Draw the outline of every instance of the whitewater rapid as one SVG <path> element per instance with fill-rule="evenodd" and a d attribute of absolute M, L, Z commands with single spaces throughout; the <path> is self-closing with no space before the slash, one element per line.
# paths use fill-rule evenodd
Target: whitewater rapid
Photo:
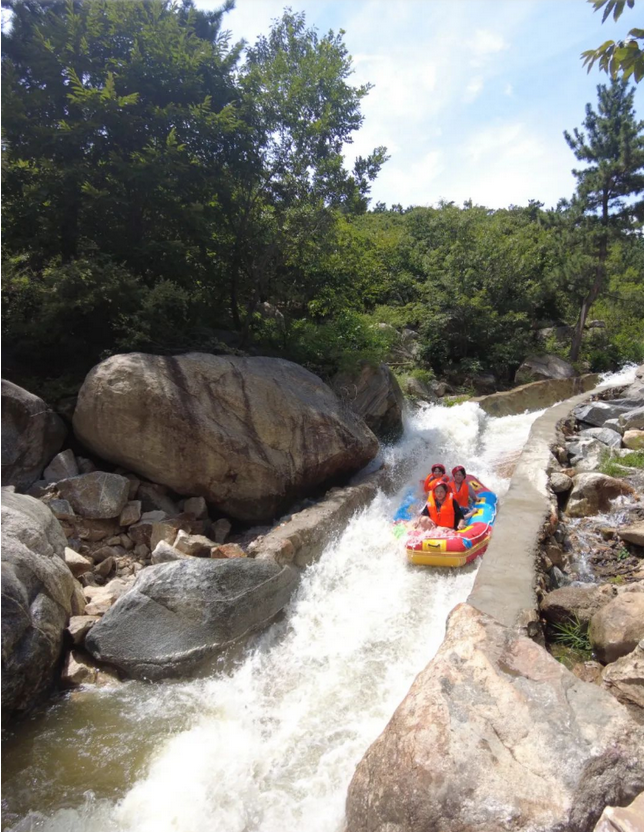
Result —
<path fill-rule="evenodd" d="M 75 692 L 52 706 L 18 737 L 10 751 L 15 754 L 3 786 L 6 829 L 60 832 L 336 832 L 342 829 L 346 791 L 356 765 L 383 729 L 415 677 L 432 658 L 443 639 L 447 614 L 470 593 L 478 565 L 455 571 L 409 566 L 402 543 L 391 536 L 391 520 L 404 489 L 426 476 L 432 462 L 462 464 L 502 497 L 507 489 L 512 468 L 539 412 L 497 419 L 489 417 L 474 403 L 451 407 L 427 406 L 408 418 L 402 440 L 382 453 L 401 489 L 394 495 L 381 494 L 354 518 L 307 571 L 283 618 L 258 638 L 233 668 L 207 679 L 151 685 L 131 681 L 118 687 Z"/>

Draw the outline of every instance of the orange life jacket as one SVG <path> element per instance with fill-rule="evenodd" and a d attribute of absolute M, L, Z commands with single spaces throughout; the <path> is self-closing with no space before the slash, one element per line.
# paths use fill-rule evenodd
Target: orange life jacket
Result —
<path fill-rule="evenodd" d="M 433 522 L 438 526 L 454 529 L 455 523 L 454 496 L 449 490 L 443 503 L 439 508 L 436 502 L 434 492 L 430 491 L 428 495 L 427 504 L 428 513 Z"/>
<path fill-rule="evenodd" d="M 438 476 L 436 476 L 430 473 L 425 480 L 424 485 L 424 491 L 429 492 L 433 490 L 437 484 L 442 483 L 447 485 L 445 475 L 442 474 Z"/>
<path fill-rule="evenodd" d="M 469 505 L 469 486 L 466 480 L 464 480 L 459 488 L 455 481 L 450 483 L 451 489 L 459 505 L 463 508 L 467 509 Z"/>

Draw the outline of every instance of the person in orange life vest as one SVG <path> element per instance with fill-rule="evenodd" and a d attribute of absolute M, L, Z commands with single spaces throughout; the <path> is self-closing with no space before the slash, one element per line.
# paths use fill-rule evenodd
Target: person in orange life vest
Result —
<path fill-rule="evenodd" d="M 465 527 L 465 520 L 462 510 L 448 485 L 441 482 L 436 485 L 433 490 L 429 492 L 426 505 L 421 513 L 421 517 L 418 524 L 421 528 L 430 529 L 434 526 L 440 526 L 456 530 Z M 425 518 L 429 518 L 430 522 Z"/>
<path fill-rule="evenodd" d="M 468 511 L 470 505 L 476 502 L 476 493 L 470 484 L 466 480 L 466 472 L 464 466 L 457 466 L 452 469 L 453 482 L 450 483 L 451 489 L 466 518 L 468 518 L 472 515 L 473 511 Z"/>
<path fill-rule="evenodd" d="M 446 471 L 445 466 L 439 463 L 432 465 L 431 472 L 424 481 L 423 488 L 424 492 L 426 493 L 430 492 L 441 479 L 445 477 Z"/>

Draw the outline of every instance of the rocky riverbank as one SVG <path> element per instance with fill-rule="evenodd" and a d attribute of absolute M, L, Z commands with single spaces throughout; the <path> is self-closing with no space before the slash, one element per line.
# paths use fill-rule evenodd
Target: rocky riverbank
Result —
<path fill-rule="evenodd" d="M 641 367 L 635 383 L 627 388 L 607 391 L 598 399 L 575 409 L 561 429 L 560 441 L 555 448 L 549 480 L 553 495 L 552 521 L 545 533 L 541 548 L 540 607 L 549 650 L 578 677 L 603 687 L 628 706 L 635 718 L 644 723 L 644 525 L 644 379 Z"/>

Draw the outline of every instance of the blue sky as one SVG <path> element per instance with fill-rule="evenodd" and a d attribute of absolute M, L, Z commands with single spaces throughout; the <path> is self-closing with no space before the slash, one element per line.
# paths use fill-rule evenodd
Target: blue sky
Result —
<path fill-rule="evenodd" d="M 577 164 L 562 135 L 564 130 L 582 126 L 587 101 L 596 105 L 596 85 L 608 80 L 596 67 L 588 75 L 579 58 L 581 51 L 622 36 L 631 28 L 644 25 L 637 7 L 625 10 L 619 21 L 601 24 L 601 16 L 584 0 L 327 0 L 237 0 L 236 9 L 227 15 L 225 25 L 235 40 L 243 38 L 252 43 L 287 6 L 306 13 L 307 23 L 322 31 L 344 29 L 346 45 L 355 62 L 354 83 L 372 82 L 375 86 L 363 103 L 364 125 L 346 151 L 349 165 L 356 153 L 364 155 L 378 145 L 387 145 L 390 157 L 372 188 L 373 201 L 431 206 L 441 198 L 459 204 L 468 199 L 491 208 L 525 204 L 535 198 L 549 207 L 573 193 L 576 184 L 570 170 Z M 644 118 L 644 80 L 636 92 L 636 111 Z M 197 0 L 198 7 L 219 7 L 220 2 Z"/>

